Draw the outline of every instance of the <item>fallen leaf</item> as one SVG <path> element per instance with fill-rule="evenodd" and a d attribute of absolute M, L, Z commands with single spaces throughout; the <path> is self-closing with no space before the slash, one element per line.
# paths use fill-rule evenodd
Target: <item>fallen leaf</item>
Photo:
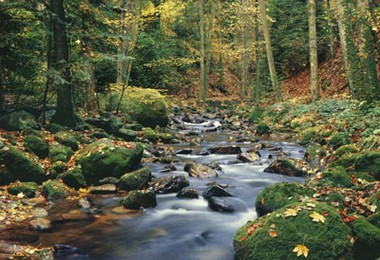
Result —
<path fill-rule="evenodd" d="M 276 225 L 275 227 L 275 224 L 271 224 L 270 227 L 271 229 L 275 229 Z"/>
<path fill-rule="evenodd" d="M 300 255 L 304 255 L 305 258 L 307 258 L 309 250 L 305 245 L 302 245 L 298 244 L 293 250 L 293 252 L 297 253 L 297 257 L 302 256 Z"/>
<path fill-rule="evenodd" d="M 296 209 L 289 208 L 285 210 L 283 214 L 285 217 L 296 216 L 297 216 L 298 212 Z"/>
<path fill-rule="evenodd" d="M 325 223 L 326 220 L 324 216 L 315 211 L 314 211 L 308 216 L 312 218 L 312 221 L 317 222 Z"/>
<path fill-rule="evenodd" d="M 264 195 L 261 199 L 261 203 L 263 206 L 265 202 Z"/>
<path fill-rule="evenodd" d="M 375 213 L 377 209 L 377 206 L 375 205 L 366 205 L 367 209 L 369 210 L 373 213 Z"/>
<path fill-rule="evenodd" d="M 268 232 L 269 236 L 273 238 L 275 238 L 279 235 L 278 234 L 275 230 L 270 229 Z"/>
<path fill-rule="evenodd" d="M 244 241 L 246 239 L 246 235 L 242 235 L 240 238 L 240 241 Z"/>

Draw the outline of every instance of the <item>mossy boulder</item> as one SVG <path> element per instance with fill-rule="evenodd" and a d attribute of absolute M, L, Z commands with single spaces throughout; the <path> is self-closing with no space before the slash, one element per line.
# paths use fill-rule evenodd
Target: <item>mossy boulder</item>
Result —
<path fill-rule="evenodd" d="M 323 158 L 326 157 L 327 154 L 324 148 L 319 144 L 309 144 L 307 147 L 305 155 L 305 160 L 309 162 L 312 166 L 320 166 L 320 163 Z"/>
<path fill-rule="evenodd" d="M 345 225 L 336 209 L 323 203 L 315 203 L 312 207 L 305 203 L 296 203 L 280 209 L 271 214 L 248 223 L 239 229 L 235 235 L 233 242 L 235 253 L 235 259 L 300 259 L 294 249 L 299 245 L 303 245 L 309 249 L 307 259 L 319 260 L 322 259 L 352 259 L 352 245 L 350 242 L 351 233 L 349 228 Z M 322 216 L 323 222 L 313 221 L 312 215 Z"/>
<path fill-rule="evenodd" d="M 276 183 L 270 185 L 266 187 L 258 194 L 256 198 L 255 203 L 256 210 L 259 216 L 262 216 L 268 213 L 270 213 L 278 209 L 290 204 L 301 201 L 305 198 L 314 195 L 314 190 L 304 187 L 297 183 Z"/>
<path fill-rule="evenodd" d="M 88 184 L 98 184 L 100 180 L 106 177 L 114 177 L 119 178 L 126 173 L 138 169 L 140 166 L 143 150 L 143 148 L 140 144 L 130 143 L 119 141 L 114 141 L 107 139 L 100 139 L 90 144 L 86 147 L 78 151 L 75 155 L 75 163 L 81 166 L 82 172 Z"/>
<path fill-rule="evenodd" d="M 72 191 L 68 186 L 61 181 L 59 180 L 48 180 L 42 184 L 42 194 L 50 200 L 54 200 L 66 198 Z"/>
<path fill-rule="evenodd" d="M 82 173 L 82 171 L 79 167 L 75 167 L 59 175 L 59 179 L 60 177 L 64 183 L 70 187 L 77 189 L 85 187 L 87 184 L 85 178 Z"/>
<path fill-rule="evenodd" d="M 313 172 L 312 171 L 308 165 L 304 160 L 298 159 L 289 158 L 287 159 L 283 158 L 279 158 L 272 162 L 268 167 L 264 169 L 264 172 L 281 174 L 289 176 L 306 176 Z"/>
<path fill-rule="evenodd" d="M 33 135 L 29 135 L 25 138 L 24 143 L 25 147 L 30 151 L 37 155 L 40 158 L 45 158 L 48 156 L 49 150 L 49 146 L 47 142 L 40 137 Z"/>
<path fill-rule="evenodd" d="M 13 180 L 17 180 L 27 182 L 32 181 L 40 183 L 47 179 L 44 169 L 36 162 L 34 162 L 31 158 L 27 157 L 24 153 L 18 150 L 14 146 L 9 145 L 4 147 L 0 151 L 0 164 L 4 164 L 7 169 L 8 174 L 10 175 Z"/>
<path fill-rule="evenodd" d="M 318 180 L 317 185 L 317 186 L 336 187 L 347 188 L 351 187 L 355 185 L 350 175 L 344 168 L 340 167 L 336 167 L 322 172 L 322 178 Z"/>
<path fill-rule="evenodd" d="M 78 141 L 72 133 L 65 131 L 60 131 L 54 135 L 54 139 L 59 143 L 66 146 L 71 148 L 74 151 L 78 150 L 79 146 L 79 142 Z"/>
<path fill-rule="evenodd" d="M 14 179 L 12 175 L 9 172 L 6 166 L 0 162 L 0 185 L 5 185 L 10 183 L 15 180 Z"/>
<path fill-rule="evenodd" d="M 322 145 L 322 139 L 318 133 L 318 130 L 315 128 L 306 128 L 301 134 L 301 136 L 299 142 L 300 145 L 306 145 L 306 144 L 314 142 L 315 143 L 321 143 Z"/>
<path fill-rule="evenodd" d="M 111 113 L 110 112 L 106 112 L 99 115 L 93 116 L 88 118 L 84 121 L 98 128 L 104 129 L 103 130 L 110 134 L 116 134 L 120 131 L 119 130 L 123 125 L 123 123 L 120 118 L 119 118 L 115 116 Z"/>
<path fill-rule="evenodd" d="M 54 142 L 56 143 L 51 144 L 49 148 L 49 157 L 52 162 L 62 161 L 63 162 L 68 162 L 71 157 L 73 154 L 73 152 L 71 148 L 61 144 Z"/>
<path fill-rule="evenodd" d="M 270 128 L 266 123 L 262 122 L 259 123 L 259 124 L 255 126 L 255 131 L 256 135 L 260 136 L 265 135 L 269 135 L 271 132 Z"/>
<path fill-rule="evenodd" d="M 141 207 L 146 208 L 155 207 L 157 204 L 156 198 L 156 194 L 149 190 L 145 190 L 147 191 L 131 191 L 122 199 L 121 204 L 126 208 L 131 209 L 135 209 L 137 210 L 141 208 Z"/>
<path fill-rule="evenodd" d="M 347 145 L 343 145 L 336 149 L 335 154 L 336 156 L 340 157 L 346 154 L 353 153 L 357 153 L 359 151 L 355 144 L 345 144 Z"/>
<path fill-rule="evenodd" d="M 140 169 L 129 173 L 127 173 L 120 178 L 119 183 L 119 188 L 122 190 L 129 191 L 142 189 L 146 187 L 148 187 L 148 183 L 152 180 L 152 175 L 150 169 L 145 167 L 145 168 Z"/>
<path fill-rule="evenodd" d="M 335 134 L 329 139 L 328 144 L 330 146 L 334 149 L 336 149 L 341 146 L 346 144 L 350 143 L 350 141 L 346 133 L 345 133 L 340 132 Z"/>
<path fill-rule="evenodd" d="M 355 259 L 378 259 L 380 256 L 380 228 L 372 224 L 363 218 L 359 218 L 352 223 L 352 228 L 353 232 L 357 239 L 355 242 L 354 247 Z"/>
<path fill-rule="evenodd" d="M 21 111 L 16 111 L 9 113 L 6 114 L 0 117 L 0 128 L 2 128 L 6 130 L 15 131 L 21 131 L 30 128 L 34 129 L 38 129 L 40 127 L 39 126 L 34 116 L 26 111 L 20 110 Z"/>
<path fill-rule="evenodd" d="M 35 196 L 38 191 L 38 184 L 34 182 L 21 182 L 17 181 L 8 185 L 7 189 L 8 193 L 13 194 L 11 195 L 16 195 L 20 193 L 22 193 L 27 197 L 31 198 Z"/>
<path fill-rule="evenodd" d="M 46 131 L 47 130 L 52 133 L 54 134 L 65 130 L 65 127 L 62 126 L 58 124 L 54 123 L 49 123 L 51 124 L 46 125 L 45 129 L 46 127 Z"/>
<path fill-rule="evenodd" d="M 153 143 L 157 143 L 159 139 L 159 135 L 151 128 L 144 128 L 143 135 L 144 138 Z"/>
<path fill-rule="evenodd" d="M 135 141 L 137 136 L 138 132 L 135 131 L 130 129 L 127 129 L 123 127 L 121 128 L 120 128 L 116 135 L 126 141 Z"/>
<path fill-rule="evenodd" d="M 249 115 L 249 116 L 248 120 L 253 123 L 258 122 L 261 120 L 262 120 L 265 110 L 264 108 L 258 107 L 257 106 L 253 108 Z"/>
<path fill-rule="evenodd" d="M 168 111 L 164 98 L 158 91 L 154 89 L 144 88 L 128 88 L 128 90 L 124 104 L 122 110 L 132 117 L 132 119 L 144 126 L 153 128 L 157 126 L 167 126 L 169 122 Z"/>
<path fill-rule="evenodd" d="M 375 152 L 369 151 L 360 154 L 355 162 L 355 169 L 356 171 L 367 172 L 374 176 L 376 180 L 380 180 L 380 152 Z"/>

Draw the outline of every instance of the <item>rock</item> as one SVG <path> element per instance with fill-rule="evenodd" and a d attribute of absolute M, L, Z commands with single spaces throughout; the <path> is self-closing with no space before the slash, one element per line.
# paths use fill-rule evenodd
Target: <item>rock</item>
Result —
<path fill-rule="evenodd" d="M 167 144 L 169 144 L 176 143 L 175 138 L 176 140 L 176 136 L 174 134 L 168 133 L 162 133 L 160 134 L 159 135 L 159 139 L 160 139 L 162 143 Z"/>
<path fill-rule="evenodd" d="M 130 129 L 136 131 L 140 131 L 144 128 L 143 127 L 141 124 L 137 123 L 129 123 L 131 124 L 126 124 L 123 126 L 127 129 Z"/>
<path fill-rule="evenodd" d="M 52 179 L 59 177 L 57 176 L 65 172 L 67 168 L 67 163 L 66 163 L 62 161 L 56 161 L 55 163 L 54 161 L 49 171 L 49 177 Z"/>
<path fill-rule="evenodd" d="M 81 221 L 85 221 L 90 219 L 90 216 L 87 214 L 78 209 L 73 209 L 75 210 L 70 210 L 70 211 L 61 215 L 61 217 L 60 221 L 66 222 L 71 221 L 69 222 Z"/>
<path fill-rule="evenodd" d="M 180 155 L 188 155 L 192 154 L 193 150 L 191 149 L 182 149 L 184 150 L 179 150 L 175 152 L 175 154 Z"/>
<path fill-rule="evenodd" d="M 311 197 L 314 193 L 314 189 L 306 188 L 299 184 L 295 183 L 274 183 L 264 188 L 257 196 L 255 201 L 255 205 L 258 216 L 262 216 L 272 212 L 289 204 L 301 201 L 304 198 Z"/>
<path fill-rule="evenodd" d="M 242 153 L 241 148 L 237 146 L 222 146 L 220 147 L 213 147 L 208 149 L 207 151 L 212 154 L 238 154 Z"/>
<path fill-rule="evenodd" d="M 287 158 L 289 159 L 279 158 L 272 162 L 268 167 L 264 169 L 264 172 L 281 174 L 289 176 L 306 176 L 310 174 L 312 172 L 308 165 L 305 161 L 299 159 Z"/>
<path fill-rule="evenodd" d="M 107 139 L 100 139 L 90 144 L 76 153 L 76 159 L 75 161 L 76 165 L 80 165 L 83 174 L 88 184 L 98 184 L 100 180 L 109 177 L 114 177 L 119 178 L 126 173 L 138 169 L 142 158 L 143 148 L 140 144 L 126 143 L 121 141 L 117 142 Z"/>
<path fill-rule="evenodd" d="M 112 184 L 102 184 L 104 185 L 96 186 L 92 186 L 89 191 L 92 194 L 110 194 L 115 193 L 117 192 L 117 188 L 116 185 Z"/>
<path fill-rule="evenodd" d="M 189 174 L 189 176 L 199 178 L 205 178 L 216 177 L 218 176 L 217 172 L 213 169 L 205 165 L 193 163 L 189 163 L 185 165 L 184 170 L 188 172 Z"/>
<path fill-rule="evenodd" d="M 68 162 L 71 157 L 73 154 L 73 152 L 70 147 L 65 146 L 55 142 L 50 145 L 49 152 L 49 157 L 52 162 L 62 161 L 63 162 Z"/>
<path fill-rule="evenodd" d="M 126 141 L 135 141 L 138 133 L 136 131 L 122 127 L 122 128 L 118 129 L 120 130 L 116 133 L 116 136 L 120 137 Z"/>
<path fill-rule="evenodd" d="M 49 147 L 46 141 L 45 141 L 40 137 L 33 135 L 29 135 L 25 138 L 24 143 L 24 144 L 28 151 L 30 151 L 37 155 L 40 158 L 46 158 L 48 155 L 49 151 Z"/>
<path fill-rule="evenodd" d="M 12 175 L 11 175 L 5 165 L 1 164 L 1 161 L 0 163 L 0 185 L 6 185 L 10 183 L 15 180 L 14 179 Z"/>
<path fill-rule="evenodd" d="M 72 133 L 65 131 L 60 131 L 54 135 L 54 139 L 59 143 L 66 146 L 71 148 L 74 151 L 78 150 L 79 146 L 79 143 Z"/>
<path fill-rule="evenodd" d="M 152 180 L 152 176 L 151 171 L 147 168 L 143 168 L 130 173 L 127 173 L 120 178 L 119 185 L 119 189 L 127 191 L 143 189 L 143 188 L 148 187 L 148 183 Z"/>
<path fill-rule="evenodd" d="M 100 182 L 98 183 L 103 184 L 111 184 L 118 185 L 120 180 L 118 178 L 114 177 L 107 177 L 98 181 Z"/>
<path fill-rule="evenodd" d="M 88 258 L 88 254 L 87 254 L 83 252 L 79 249 L 75 247 L 69 245 L 59 244 L 55 244 L 54 247 L 55 256 L 59 259 L 84 259 Z"/>
<path fill-rule="evenodd" d="M 34 182 L 21 182 L 17 181 L 8 185 L 7 189 L 9 194 L 16 195 L 20 193 L 23 193 L 26 197 L 31 198 L 35 196 L 38 191 L 38 185 Z"/>
<path fill-rule="evenodd" d="M 145 208 L 154 207 L 157 205 L 156 196 L 154 192 L 150 191 L 146 190 L 148 191 L 132 191 L 127 194 L 122 200 L 122 204 L 125 208 L 134 209 L 140 209 L 141 207 Z"/>
<path fill-rule="evenodd" d="M 51 124 L 46 125 L 45 129 L 46 127 L 46 131 L 47 130 L 52 133 L 54 134 L 65 130 L 65 127 L 62 126 L 58 124 L 54 123 L 49 123 Z"/>
<path fill-rule="evenodd" d="M 234 237 L 233 242 L 235 253 L 235 259 L 297 259 L 297 253 L 292 250 L 298 245 L 305 245 L 309 250 L 308 258 L 312 259 L 353 259 L 352 250 L 352 245 L 350 241 L 351 235 L 350 229 L 345 225 L 336 209 L 323 203 L 315 203 L 315 207 L 309 207 L 306 202 L 292 204 L 277 210 L 265 217 L 259 218 L 252 222 L 251 221 L 239 228 Z M 319 216 L 322 222 L 313 221 L 311 214 Z M 290 215 L 285 212 L 290 210 L 297 212 L 293 215 Z"/>
<path fill-rule="evenodd" d="M 48 213 L 46 209 L 39 207 L 37 207 L 33 209 L 32 214 L 34 218 L 46 218 L 48 215 Z"/>
<path fill-rule="evenodd" d="M 157 143 L 159 139 L 159 137 L 155 131 L 153 129 L 149 128 L 144 128 L 144 130 L 143 137 L 149 141 L 153 143 Z"/>
<path fill-rule="evenodd" d="M 124 105 L 123 103 L 122 111 L 125 112 L 132 117 L 132 119 L 136 121 L 142 125 L 146 127 L 150 127 L 155 128 L 157 125 L 163 127 L 167 126 L 169 122 L 168 111 L 164 98 L 157 90 L 145 88 L 129 88 L 126 97 Z"/>
<path fill-rule="evenodd" d="M 334 150 L 343 145 L 349 144 L 350 142 L 349 138 L 348 140 L 348 135 L 345 133 L 340 132 L 333 135 L 332 136 L 329 140 L 328 143 L 328 145 L 332 147 Z"/>
<path fill-rule="evenodd" d="M 255 123 L 260 121 L 261 120 L 262 120 L 265 110 L 264 108 L 259 107 L 255 106 L 250 113 L 249 118 L 248 118 L 250 122 Z"/>
<path fill-rule="evenodd" d="M 322 174 L 322 178 L 319 179 L 316 184 L 317 186 L 336 187 L 343 187 L 348 188 L 356 185 L 353 182 L 351 177 L 343 167 L 336 167 L 331 169 L 323 171 Z"/>
<path fill-rule="evenodd" d="M 233 207 L 227 204 L 226 203 L 223 199 L 217 197 L 213 197 L 213 196 L 208 198 L 208 207 L 213 210 L 215 211 L 224 212 L 234 212 L 234 211 Z"/>
<path fill-rule="evenodd" d="M 212 184 L 204 191 L 203 196 L 203 197 L 207 199 L 211 197 L 228 197 L 233 196 L 221 186 L 217 184 Z"/>
<path fill-rule="evenodd" d="M 104 113 L 100 115 L 91 117 L 86 119 L 85 122 L 102 129 L 108 133 L 111 134 L 118 134 L 119 130 L 123 126 L 123 122 L 118 118 L 108 112 Z"/>
<path fill-rule="evenodd" d="M 72 191 L 67 185 L 62 182 L 58 180 L 48 180 L 42 184 L 42 194 L 50 200 L 53 200 L 62 199 L 68 196 Z"/>
<path fill-rule="evenodd" d="M 21 131 L 30 128 L 35 129 L 39 129 L 40 127 L 37 122 L 34 116 L 33 115 L 22 110 L 18 111 L 16 111 L 9 113 L 8 113 L 0 117 L 0 128 L 11 131 Z"/>
<path fill-rule="evenodd" d="M 270 128 L 268 125 L 262 122 L 257 125 L 256 124 L 255 131 L 256 135 L 260 136 L 265 135 L 269 135 L 271 133 Z"/>
<path fill-rule="evenodd" d="M 45 172 L 42 167 L 35 163 L 30 159 L 23 153 L 14 147 L 10 145 L 0 150 L 0 164 L 4 164 L 7 169 L 8 174 L 12 177 L 13 180 L 17 180 L 25 182 L 33 181 L 39 183 L 40 183 L 47 179 Z"/>
<path fill-rule="evenodd" d="M 197 190 L 189 188 L 185 188 L 181 190 L 176 196 L 177 198 L 181 198 L 198 199 L 199 197 L 199 195 Z"/>
<path fill-rule="evenodd" d="M 378 259 L 380 256 L 380 247 L 379 249 L 380 241 L 380 228 L 372 224 L 363 218 L 359 218 L 352 223 L 352 229 L 354 234 L 357 239 L 354 245 L 354 249 L 355 259 Z"/>
<path fill-rule="evenodd" d="M 190 185 L 188 180 L 183 176 L 169 176 L 167 177 L 161 178 L 154 180 L 151 186 L 156 193 L 163 194 L 177 192 L 179 192 L 181 189 Z"/>
<path fill-rule="evenodd" d="M 307 147 L 305 155 L 305 160 L 315 167 L 317 167 L 321 166 L 321 160 L 327 155 L 326 152 L 323 147 L 319 144 L 309 144 Z"/>
<path fill-rule="evenodd" d="M 39 218 L 35 219 L 32 219 L 30 222 L 30 227 L 35 230 L 40 231 L 46 231 L 51 229 L 52 227 L 51 221 L 49 219 L 43 218 Z"/>
<path fill-rule="evenodd" d="M 79 206 L 84 209 L 87 209 L 91 208 L 91 204 L 87 198 L 85 197 L 81 197 L 78 201 L 78 206 Z"/>
<path fill-rule="evenodd" d="M 87 184 L 82 172 L 81 168 L 77 167 L 74 167 L 65 172 L 58 176 L 61 178 L 65 184 L 72 188 L 77 189 L 85 187 Z"/>
<path fill-rule="evenodd" d="M 237 155 L 237 159 L 243 162 L 251 162 L 258 161 L 260 157 L 257 153 L 253 152 L 251 153 L 241 153 Z"/>

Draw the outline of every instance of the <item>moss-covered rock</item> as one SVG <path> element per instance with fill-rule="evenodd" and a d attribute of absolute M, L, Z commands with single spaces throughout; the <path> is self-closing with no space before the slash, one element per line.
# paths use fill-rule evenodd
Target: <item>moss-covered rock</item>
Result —
<path fill-rule="evenodd" d="M 72 155 L 73 155 L 73 150 L 72 152 L 71 148 L 55 142 L 56 143 L 52 143 L 49 148 L 49 159 L 53 162 L 61 161 L 64 162 L 68 162 Z"/>
<path fill-rule="evenodd" d="M 336 149 L 341 146 L 346 144 L 350 143 L 350 140 L 348 138 L 346 133 L 345 133 L 340 132 L 335 134 L 329 139 L 328 144 L 330 146 L 334 149 Z"/>
<path fill-rule="evenodd" d="M 346 154 L 351 153 L 357 153 L 359 151 L 355 144 L 345 144 L 347 145 L 343 145 L 336 149 L 335 154 L 336 156 L 340 157 Z"/>
<path fill-rule="evenodd" d="M 68 196 L 72 191 L 68 186 L 61 181 L 59 180 L 48 180 L 42 184 L 42 194 L 50 200 L 53 200 L 62 199 Z"/>
<path fill-rule="evenodd" d="M 354 245 L 354 249 L 355 259 L 376 259 L 380 257 L 380 229 L 363 218 L 355 220 L 352 224 L 352 228 L 353 232 L 357 239 Z"/>
<path fill-rule="evenodd" d="M 38 129 L 40 127 L 39 126 L 34 116 L 26 111 L 20 110 L 21 111 L 16 111 L 9 113 L 6 114 L 0 117 L 0 128 L 2 128 L 6 130 L 15 131 L 21 131 L 30 128 L 34 129 Z"/>
<path fill-rule="evenodd" d="M 116 134 L 120 131 L 119 130 L 123 125 L 123 123 L 120 118 L 119 118 L 115 116 L 111 113 L 109 112 L 105 112 L 105 113 L 87 118 L 85 121 L 90 124 L 98 128 L 100 128 L 110 134 Z"/>
<path fill-rule="evenodd" d="M 327 154 L 324 148 L 319 144 L 309 144 L 307 147 L 305 155 L 305 159 L 313 166 L 320 166 L 320 163 L 321 161 Z"/>
<path fill-rule="evenodd" d="M 75 167 L 71 169 L 58 176 L 63 180 L 64 183 L 70 187 L 77 189 L 85 187 L 87 184 L 85 178 L 82 173 L 81 169 L 79 167 Z"/>
<path fill-rule="evenodd" d="M 373 194 L 372 195 L 370 198 L 370 202 L 372 205 L 376 205 L 377 206 L 377 210 L 380 211 L 380 190 L 379 190 Z"/>
<path fill-rule="evenodd" d="M 144 126 L 151 127 L 153 128 L 157 126 L 167 126 L 169 122 L 168 111 L 164 98 L 157 90 L 145 88 L 129 88 L 126 97 L 122 110 L 132 117 L 132 119 Z"/>
<path fill-rule="evenodd" d="M 266 123 L 262 122 L 259 123 L 259 124 L 255 126 L 255 131 L 256 135 L 260 136 L 263 135 L 269 135 L 271 132 L 270 128 Z"/>
<path fill-rule="evenodd" d="M 360 154 L 357 158 L 355 162 L 355 169 L 356 171 L 367 172 L 374 176 L 376 180 L 380 180 L 380 152 L 376 152 L 368 151 Z"/>
<path fill-rule="evenodd" d="M 159 137 L 157 133 L 151 128 L 144 128 L 143 137 L 149 141 L 153 143 L 157 143 L 159 139 Z"/>
<path fill-rule="evenodd" d="M 37 183 L 33 182 L 21 182 L 17 181 L 8 185 L 7 189 L 8 193 L 13 194 L 11 195 L 16 195 L 20 193 L 22 193 L 27 197 L 31 198 L 35 196 L 38 191 L 38 187 Z"/>
<path fill-rule="evenodd" d="M 313 195 L 314 193 L 313 189 L 303 187 L 303 186 L 297 183 L 276 183 L 268 186 L 263 189 L 257 196 L 255 202 L 255 206 L 259 216 L 262 216 L 290 204 L 301 201 L 305 198 Z"/>
<path fill-rule="evenodd" d="M 50 179 L 54 179 L 58 177 L 58 175 L 62 174 L 63 173 L 67 170 L 67 163 L 66 163 L 62 161 L 57 161 L 53 163 L 49 171 L 49 175 Z"/>
<path fill-rule="evenodd" d="M 305 145 L 311 142 L 320 143 L 321 143 L 321 139 L 318 134 L 315 128 L 307 128 L 309 129 L 305 129 L 301 134 L 301 137 L 298 144 Z"/>
<path fill-rule="evenodd" d="M 0 185 L 5 185 L 10 183 L 15 180 L 14 179 L 12 175 L 9 172 L 5 165 L 0 163 Z"/>
<path fill-rule="evenodd" d="M 322 172 L 322 178 L 318 180 L 317 184 L 318 186 L 337 187 L 347 188 L 351 187 L 355 185 L 350 175 L 344 168 L 340 167 L 336 167 Z"/>
<path fill-rule="evenodd" d="M 279 158 L 272 162 L 268 167 L 264 169 L 264 172 L 281 174 L 289 176 L 306 176 L 311 173 L 313 171 L 309 168 L 307 163 L 303 160 L 290 158 L 284 159 L 286 158 Z"/>
<path fill-rule="evenodd" d="M 253 123 L 261 121 L 263 117 L 265 110 L 264 108 L 258 107 L 257 106 L 253 108 L 249 115 L 249 121 Z"/>
<path fill-rule="evenodd" d="M 106 177 L 113 177 L 120 178 L 124 173 L 130 172 L 139 168 L 142 156 L 143 150 L 142 146 L 139 144 L 129 143 L 118 141 L 114 141 L 107 139 L 100 139 L 80 150 L 75 155 L 75 163 L 81 166 L 82 172 L 88 184 L 98 184 L 100 180 Z"/>
<path fill-rule="evenodd" d="M 54 134 L 65 130 L 65 127 L 62 126 L 58 124 L 54 123 L 49 123 L 51 124 L 46 125 L 45 129 L 46 127 L 46 131 L 47 130 L 52 133 Z"/>
<path fill-rule="evenodd" d="M 131 191 L 123 198 L 121 203 L 125 208 L 132 209 L 139 209 L 142 207 L 147 208 L 151 207 L 155 207 L 157 204 L 156 198 L 156 194 L 151 191 L 147 190 L 145 191 Z"/>
<path fill-rule="evenodd" d="M 69 147 L 74 151 L 78 150 L 79 146 L 79 142 L 78 141 L 72 133 L 65 131 L 60 131 L 54 135 L 54 139 L 59 143 L 61 144 Z"/>
<path fill-rule="evenodd" d="M 7 169 L 9 175 L 12 176 L 12 179 L 27 182 L 32 181 L 40 183 L 47 179 L 47 177 L 44 170 L 41 166 L 34 162 L 22 152 L 18 150 L 13 146 L 9 145 L 4 147 L 0 151 L 0 164 L 4 164 Z"/>
<path fill-rule="evenodd" d="M 24 143 L 26 148 L 30 151 L 37 155 L 40 158 L 46 158 L 48 155 L 49 151 L 49 147 L 46 141 L 44 140 L 40 137 L 33 135 L 29 135 L 25 138 Z"/>
<path fill-rule="evenodd" d="M 233 242 L 235 253 L 235 259 L 300 259 L 294 249 L 298 245 L 303 245 L 309 249 L 307 259 L 352 259 L 352 245 L 350 242 L 351 233 L 349 229 L 342 220 L 339 214 L 334 208 L 323 203 L 316 203 L 315 207 L 306 205 L 308 203 L 296 203 L 280 209 L 271 214 L 248 223 L 239 229 L 235 235 Z M 320 222 L 313 221 L 312 214 L 321 217 L 324 222 Z"/>
<path fill-rule="evenodd" d="M 122 127 L 123 128 L 120 128 L 116 135 L 119 137 L 123 138 L 126 141 L 135 141 L 138 133 L 136 131 Z"/>
<path fill-rule="evenodd" d="M 143 168 L 130 173 L 127 173 L 120 178 L 119 183 L 119 189 L 129 191 L 134 190 L 138 190 L 147 187 L 149 182 L 152 180 L 152 176 L 151 171 L 147 168 Z"/>

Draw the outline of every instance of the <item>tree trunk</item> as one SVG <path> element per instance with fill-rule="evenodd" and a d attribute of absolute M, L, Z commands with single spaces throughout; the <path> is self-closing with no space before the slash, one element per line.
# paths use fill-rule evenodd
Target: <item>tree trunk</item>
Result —
<path fill-rule="evenodd" d="M 311 92 L 313 101 L 314 101 L 319 98 L 319 93 L 318 70 L 318 58 L 317 37 L 316 14 L 316 5 L 315 0 L 308 0 L 308 6 L 309 28 L 309 40 L 310 62 L 310 74 Z"/>
<path fill-rule="evenodd" d="M 370 17 L 369 6 L 368 0 L 358 0 L 358 12 L 360 25 L 359 26 L 359 56 L 362 67 L 363 73 L 363 78 L 364 84 L 367 89 L 365 92 L 367 94 L 365 99 L 369 101 L 375 100 L 379 98 L 380 94 L 379 83 L 377 77 L 376 63 L 374 55 L 373 39 L 372 38 L 370 21 L 368 18 Z"/>
<path fill-rule="evenodd" d="M 51 0 L 50 2 L 51 6 L 53 30 L 53 34 L 55 49 L 55 67 L 61 79 L 54 79 L 55 86 L 57 87 L 57 109 L 53 119 L 54 122 L 62 125 L 72 127 L 76 125 L 72 99 L 72 85 L 71 87 L 72 80 L 68 64 L 69 58 L 68 46 L 66 33 L 65 20 L 65 13 L 63 4 L 64 0 Z"/>
<path fill-rule="evenodd" d="M 327 24 L 327 29 L 329 41 L 329 45 L 330 55 L 331 57 L 335 57 L 335 50 L 334 46 L 335 38 L 333 27 L 334 29 L 333 22 L 331 8 L 331 4 L 330 0 L 326 0 L 326 8 Z"/>
<path fill-rule="evenodd" d="M 200 18 L 199 22 L 200 38 L 200 93 L 199 100 L 203 102 L 206 98 L 207 90 L 206 82 L 205 81 L 205 40 L 204 19 L 204 0 L 199 0 L 199 14 Z"/>
<path fill-rule="evenodd" d="M 5 108 L 5 90 L 3 78 L 3 70 L 1 56 L 0 58 L 0 115 L 4 112 Z"/>
<path fill-rule="evenodd" d="M 336 0 L 338 19 L 338 23 L 340 39 L 342 50 L 342 52 L 345 64 L 346 72 L 350 88 L 353 98 L 358 99 L 362 99 L 362 93 L 360 93 L 363 86 L 362 75 L 359 65 L 359 60 L 356 49 L 354 41 L 353 30 L 351 22 L 352 22 L 352 18 L 347 10 L 347 6 L 345 0 Z"/>
<path fill-rule="evenodd" d="M 269 27 L 267 20 L 266 13 L 266 6 L 264 0 L 259 0 L 259 7 L 262 25 L 262 28 L 264 36 L 266 47 L 267 56 L 270 75 L 273 88 L 277 98 L 279 101 L 283 99 L 282 98 L 278 80 L 275 67 L 274 61 L 270 36 Z"/>
<path fill-rule="evenodd" d="M 209 86 L 209 79 L 211 62 L 212 46 L 212 36 L 214 9 L 214 5 L 215 4 L 208 0 L 207 5 L 208 8 L 206 29 L 204 34 L 205 38 L 204 45 L 205 52 L 204 79 L 204 97 L 206 100 Z"/>
<path fill-rule="evenodd" d="M 116 82 L 118 85 L 122 85 L 124 81 L 125 77 L 125 65 L 127 46 L 127 36 L 126 29 L 127 31 L 125 17 L 125 13 L 126 13 L 125 9 L 126 1 L 122 0 L 119 4 L 121 10 L 120 17 L 120 42 L 118 47 L 117 66 L 117 77 Z"/>
<path fill-rule="evenodd" d="M 248 34 L 247 27 L 248 14 L 247 7 L 247 0 L 241 0 L 241 20 L 242 26 L 241 30 L 242 46 L 242 57 L 241 62 L 242 78 L 240 92 L 240 96 L 241 98 L 245 98 L 247 94 L 248 84 L 248 76 L 249 62 L 248 41 L 247 32 Z"/>

